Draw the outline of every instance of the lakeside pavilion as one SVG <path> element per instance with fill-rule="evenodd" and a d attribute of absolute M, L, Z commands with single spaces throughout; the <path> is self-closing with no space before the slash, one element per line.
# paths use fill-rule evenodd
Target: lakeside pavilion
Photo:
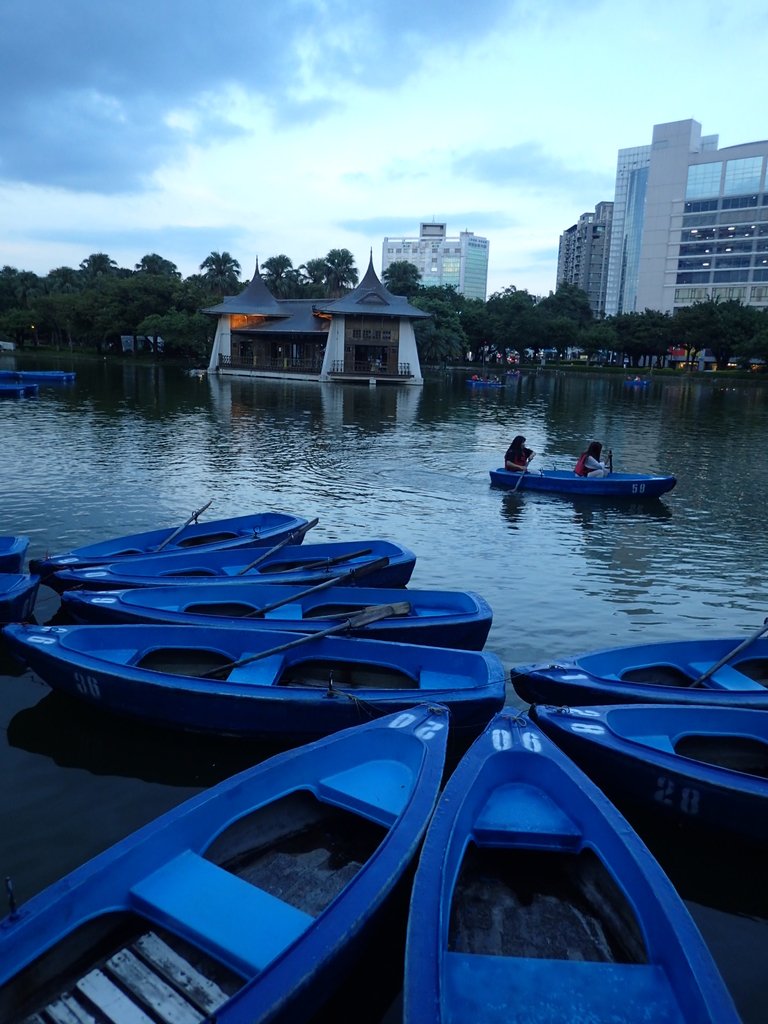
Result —
<path fill-rule="evenodd" d="M 201 311 L 219 317 L 207 371 L 227 375 L 356 383 L 423 385 L 413 325 L 416 320 L 427 318 L 429 314 L 411 305 L 404 296 L 396 296 L 389 292 L 374 272 L 372 256 L 362 281 L 348 294 L 333 300 L 301 299 L 275 299 L 261 278 L 258 263 L 252 280 L 237 296 L 227 297 L 219 304 Z"/>

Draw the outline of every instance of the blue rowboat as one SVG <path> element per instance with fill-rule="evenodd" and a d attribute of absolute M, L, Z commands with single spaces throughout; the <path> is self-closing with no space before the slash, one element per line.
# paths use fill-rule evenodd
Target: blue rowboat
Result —
<path fill-rule="evenodd" d="M 34 371 L 0 370 L 0 381 L 7 382 L 46 384 L 51 383 L 61 383 L 74 381 L 76 373 L 72 372 L 55 370 L 41 371 Z"/>
<path fill-rule="evenodd" d="M 720 837 L 726 833 L 762 843 L 768 842 L 768 716 L 764 711 L 696 706 L 650 705 L 637 704 L 570 708 L 539 705 L 531 709 L 532 720 L 616 802 L 627 802 L 652 810 L 654 814 L 714 830 Z"/>
<path fill-rule="evenodd" d="M 9 398 L 18 398 L 35 396 L 38 392 L 38 384 L 34 383 L 9 383 L 5 382 L 0 384 L 0 397 Z"/>
<path fill-rule="evenodd" d="M 0 573 L 0 623 L 22 622 L 32 617 L 40 583 L 40 576 L 23 573 Z"/>
<path fill-rule="evenodd" d="M 267 760 L 192 798 L 120 842 L 15 909 L 0 922 L 0 1016 L 2 1020 L 218 1022 L 306 1020 L 346 978 L 365 939 L 414 859 L 438 794 L 444 765 L 449 715 L 432 704 L 362 725 Z"/>
<path fill-rule="evenodd" d="M 300 544 L 305 533 L 317 523 L 316 518 L 311 524 L 305 519 L 285 513 L 263 512 L 200 523 L 198 517 L 210 503 L 196 510 L 182 526 L 165 528 L 111 539 L 76 548 L 64 553 L 32 559 L 30 563 L 30 571 L 38 573 L 47 584 L 50 575 L 61 570 L 77 570 L 89 567 L 123 562 L 157 554 L 165 557 L 177 553 L 226 550 L 230 548 L 261 547 L 282 542 Z"/>
<path fill-rule="evenodd" d="M 166 623 L 199 626 L 234 625 L 244 629 L 264 629 L 305 633 L 318 632 L 343 616 L 354 615 L 369 606 L 393 603 L 406 599 L 411 607 L 407 614 L 362 626 L 355 634 L 371 639 L 478 650 L 483 648 L 492 623 L 492 609 L 481 596 L 472 592 L 410 589 L 405 594 L 402 589 L 320 584 L 308 587 L 258 583 L 233 583 L 217 582 L 209 585 L 139 588 L 108 592 L 73 590 L 62 593 L 62 608 L 75 621 L 85 623 Z"/>
<path fill-rule="evenodd" d="M 17 573 L 22 572 L 30 538 L 26 536 L 0 536 L 0 573 Z"/>
<path fill-rule="evenodd" d="M 738 1015 L 704 942 L 678 894 L 642 841 L 608 799 L 525 715 L 508 710 L 495 717 L 461 761 L 442 794 L 427 833 L 412 889 L 406 951 L 404 998 L 404 1024 L 504 1024 L 611 1021 L 620 1024 L 663 1021 L 736 1024 Z"/>
<path fill-rule="evenodd" d="M 572 706 L 631 703 L 698 705 L 768 709 L 768 639 L 759 637 L 767 631 L 764 626 L 754 637 L 740 643 L 738 638 L 716 638 L 643 644 L 597 651 L 545 663 L 515 666 L 511 672 L 511 682 L 519 697 L 531 704 L 562 704 Z"/>
<path fill-rule="evenodd" d="M 531 470 L 521 473 L 499 468 L 490 471 L 491 486 L 510 490 L 561 494 L 573 497 L 603 497 L 641 499 L 655 498 L 672 490 L 676 484 L 676 476 L 659 476 L 637 473 L 612 473 L 604 478 L 581 477 L 568 470 Z"/>
<path fill-rule="evenodd" d="M 316 634 L 281 633 L 221 626 L 204 628 L 170 625 L 97 625 L 45 626 L 9 625 L 3 628 L 9 652 L 51 687 L 108 711 L 183 730 L 293 742 L 300 742 L 431 699 L 450 708 L 454 728 L 477 732 L 505 702 L 505 672 L 497 656 L 487 653 L 335 636 L 379 617 L 399 614 L 399 606 L 383 605 L 340 621 Z"/>
<path fill-rule="evenodd" d="M 353 570 L 367 568 L 367 585 L 378 587 L 401 587 L 408 584 L 417 558 L 411 550 L 393 542 L 376 539 L 283 546 L 280 550 L 226 549 L 215 551 L 194 551 L 143 558 L 90 568 L 59 571 L 45 582 L 59 592 L 76 587 L 87 589 L 124 589 L 128 588 L 211 584 L 217 581 L 251 583 L 256 581 L 278 584 L 310 584 L 323 582 Z"/>

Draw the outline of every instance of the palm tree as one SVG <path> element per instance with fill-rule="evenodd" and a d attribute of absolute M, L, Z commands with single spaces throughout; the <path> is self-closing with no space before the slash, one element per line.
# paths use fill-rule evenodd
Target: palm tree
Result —
<path fill-rule="evenodd" d="M 85 277 L 89 279 L 95 279 L 116 273 L 118 266 L 115 260 L 111 259 L 106 253 L 94 253 L 89 256 L 80 263 L 80 269 Z"/>
<path fill-rule="evenodd" d="M 135 271 L 160 276 L 168 276 L 180 279 L 182 275 L 174 263 L 154 253 L 143 256 L 135 266 Z"/>
<path fill-rule="evenodd" d="M 281 254 L 268 258 L 261 265 L 263 279 L 274 296 L 278 297 L 286 297 L 295 283 L 295 273 L 291 259 L 287 255 Z"/>
<path fill-rule="evenodd" d="M 325 279 L 329 297 L 340 297 L 348 288 L 353 287 L 358 283 L 358 272 L 354 264 L 354 256 L 347 248 L 331 249 L 325 257 Z"/>
<path fill-rule="evenodd" d="M 203 275 L 208 285 L 214 290 L 223 294 L 234 292 L 238 286 L 241 267 L 238 261 L 225 251 L 221 252 L 212 251 L 200 265 L 200 270 L 205 271 Z"/>

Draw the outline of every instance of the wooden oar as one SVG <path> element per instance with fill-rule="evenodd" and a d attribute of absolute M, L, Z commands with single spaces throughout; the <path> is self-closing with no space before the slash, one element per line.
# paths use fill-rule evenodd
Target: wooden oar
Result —
<path fill-rule="evenodd" d="M 304 526 L 296 529 L 289 534 L 274 546 L 263 552 L 253 561 L 240 570 L 236 575 L 243 575 L 256 566 L 284 547 L 288 545 L 293 541 L 304 534 L 310 529 L 317 525 L 320 519 L 316 518 Z"/>
<path fill-rule="evenodd" d="M 199 517 L 212 503 L 212 498 L 203 506 L 192 513 L 188 520 L 174 531 L 155 549 L 155 553 L 160 551 L 179 535 L 182 531 Z"/>
<path fill-rule="evenodd" d="M 327 636 L 362 627 L 389 617 L 408 614 L 411 609 L 410 602 L 405 601 L 392 604 L 371 606 L 343 620 L 317 632 L 306 634 L 283 644 L 224 665 L 203 674 L 200 678 L 222 678 L 233 669 Z"/>
<path fill-rule="evenodd" d="M 515 486 L 512 490 L 512 493 L 515 493 L 520 486 L 523 478 L 527 472 L 527 465 L 524 470 L 520 474 Z"/>
<path fill-rule="evenodd" d="M 349 570 L 337 576 L 333 576 L 305 589 L 297 594 L 287 596 L 252 611 L 241 618 L 246 618 L 261 616 L 286 604 L 298 601 L 312 594 L 360 577 L 384 567 L 389 564 L 388 556 L 383 557 Z"/>
<path fill-rule="evenodd" d="M 754 634 L 747 638 L 731 651 L 709 668 L 690 684 L 692 687 L 700 684 L 707 679 L 745 649 L 766 633 L 768 632 L 768 618 L 766 618 L 761 626 Z"/>
<path fill-rule="evenodd" d="M 333 566 L 360 556 L 367 555 L 372 553 L 372 549 L 368 548 L 355 551 L 329 558 L 321 559 L 313 562 L 303 563 L 280 570 L 282 572 L 302 572 L 308 570 Z"/>

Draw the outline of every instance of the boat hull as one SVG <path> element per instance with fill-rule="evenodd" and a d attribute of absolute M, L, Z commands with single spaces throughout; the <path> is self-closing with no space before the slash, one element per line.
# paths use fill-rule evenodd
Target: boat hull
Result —
<path fill-rule="evenodd" d="M 29 536 L 0 536 L 0 573 L 22 573 L 26 555 L 29 545 Z"/>
<path fill-rule="evenodd" d="M 492 623 L 492 609 L 481 596 L 472 592 L 413 590 L 334 586 L 308 595 L 305 587 L 256 583 L 251 584 L 218 582 L 208 586 L 139 588 L 111 592 L 71 590 L 62 594 L 62 608 L 76 621 L 86 623 L 162 623 L 199 626 L 235 625 L 243 629 L 265 629 L 304 633 L 317 632 L 331 625 L 342 615 L 352 615 L 370 606 L 408 601 L 411 609 L 408 614 L 371 623 L 351 633 L 371 639 L 478 650 L 483 648 Z M 275 604 L 279 606 L 259 616 L 259 610 Z"/>
<path fill-rule="evenodd" d="M 75 377 L 75 372 L 62 371 L 53 370 L 49 371 L 26 371 L 2 370 L 0 373 L 0 381 L 10 381 L 20 383 L 61 383 L 74 381 Z"/>
<path fill-rule="evenodd" d="M 572 497 L 596 497 L 629 498 L 635 500 L 655 498 L 671 491 L 676 484 L 675 476 L 657 476 L 645 474 L 613 473 L 604 478 L 580 477 L 567 470 L 549 470 L 529 471 L 522 474 L 499 468 L 490 471 L 491 485 L 502 489 L 560 494 Z"/>
<path fill-rule="evenodd" d="M 704 680 L 698 682 L 703 675 L 740 644 L 739 638 L 714 638 L 706 640 L 644 644 L 587 653 L 553 663 L 515 666 L 511 672 L 512 685 L 520 698 L 531 704 L 562 704 L 572 706 L 627 703 L 698 705 L 768 710 L 768 639 L 758 639 L 727 664 Z"/>
<path fill-rule="evenodd" d="M 33 614 L 37 595 L 41 579 L 36 575 L 20 573 L 0 573 L 0 623 L 22 622 L 31 618 Z"/>
<path fill-rule="evenodd" d="M 30 900 L 0 922 L 0 1015 L 3 1020 L 26 1018 L 52 1005 L 93 1013 L 93 1003 L 111 1019 L 147 1020 L 137 1012 L 154 1005 L 153 1020 L 184 1021 L 216 1018 L 218 1024 L 260 1020 L 304 1020 L 343 979 L 361 938 L 375 921 L 414 858 L 436 800 L 444 765 L 448 719 L 446 711 L 436 706 L 382 719 L 278 756 L 203 792 L 114 846 Z"/>
<path fill-rule="evenodd" d="M 430 700 L 450 708 L 455 732 L 476 733 L 505 702 L 505 672 L 498 658 L 489 653 L 330 636 L 316 637 L 235 628 L 145 625 L 36 627 L 12 624 L 3 628 L 10 652 L 52 688 L 108 711 L 183 730 L 298 743 Z"/>
<path fill-rule="evenodd" d="M 637 835 L 604 795 L 525 715 L 507 710 L 496 716 L 459 764 L 438 801 L 422 850 L 411 895 L 404 982 L 404 1021 L 408 1024 L 476 1024 L 511 1024 L 534 1021 L 663 1021 L 735 1022 L 739 1019 L 708 951 L 678 894 Z"/>
<path fill-rule="evenodd" d="M 756 710 L 638 704 L 574 708 L 539 705 L 530 710 L 533 721 L 614 800 L 640 806 L 658 816 L 763 843 L 768 842 L 768 715 Z"/>
<path fill-rule="evenodd" d="M 30 560 L 30 569 L 48 583 L 51 575 L 61 570 L 75 570 L 95 566 L 126 562 L 148 557 L 161 548 L 163 558 L 175 554 L 274 545 L 295 533 L 294 544 L 300 544 L 303 537 L 302 530 L 308 527 L 308 520 L 288 514 L 265 512 L 242 516 L 189 524 L 182 529 L 168 528 L 114 538 L 74 549 L 68 552 Z"/>
<path fill-rule="evenodd" d="M 202 552 L 182 552 L 166 556 L 131 559 L 130 563 L 117 563 L 78 570 L 61 570 L 48 580 L 48 585 L 59 591 L 77 587 L 88 589 L 122 589 L 134 587 L 209 585 L 217 581 L 248 584 L 258 581 L 273 584 L 303 584 L 307 586 L 340 577 L 349 572 L 363 569 L 382 559 L 388 561 L 365 576 L 366 585 L 378 587 L 401 587 L 409 583 L 417 558 L 412 551 L 390 541 L 369 540 L 320 544 L 289 545 L 265 557 L 255 566 L 247 568 L 261 556 L 258 550 L 241 548 Z"/>

